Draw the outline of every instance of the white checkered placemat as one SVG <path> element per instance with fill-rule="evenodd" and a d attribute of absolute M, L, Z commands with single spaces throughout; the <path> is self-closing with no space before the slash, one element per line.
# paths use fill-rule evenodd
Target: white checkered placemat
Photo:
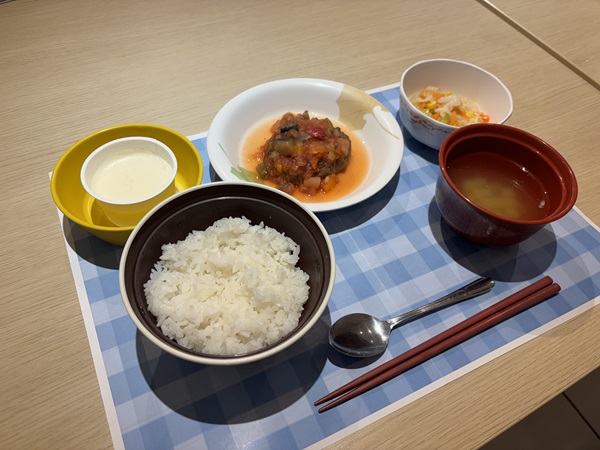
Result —
<path fill-rule="evenodd" d="M 354 430 L 378 419 L 597 304 L 600 287 L 600 234 L 597 228 L 576 209 L 518 246 L 493 249 L 476 246 L 455 235 L 443 222 L 433 199 L 438 172 L 437 153 L 405 135 L 405 150 L 399 173 L 375 196 L 353 207 L 318 215 L 331 236 L 337 261 L 336 283 L 328 309 L 312 331 L 283 354 L 260 362 L 237 367 L 213 367 L 193 364 L 170 356 L 147 341 L 136 329 L 126 313 L 119 291 L 118 266 L 122 248 L 105 243 L 59 214 L 115 447 L 131 449 L 205 448 L 216 449 L 270 449 L 320 447 L 337 440 Z M 544 275 L 551 275 L 562 287 L 560 294 L 440 355 L 349 402 L 323 414 L 318 414 L 313 402 L 339 386 L 485 308 Z M 363 311 L 382 318 L 391 317 L 442 296 L 480 276 L 489 276 L 498 281 L 492 292 L 405 325 L 394 332 L 387 352 L 378 360 L 360 361 L 337 354 L 327 343 L 328 326 L 344 314 Z M 396 115 L 399 106 L 398 89 L 395 85 L 369 92 Z M 216 180 L 209 167 L 204 134 L 191 137 L 205 163 L 203 184 Z"/>

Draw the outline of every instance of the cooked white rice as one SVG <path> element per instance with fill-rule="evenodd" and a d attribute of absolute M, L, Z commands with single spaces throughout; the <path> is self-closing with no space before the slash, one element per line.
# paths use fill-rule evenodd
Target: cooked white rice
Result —
<path fill-rule="evenodd" d="M 309 292 L 308 275 L 296 266 L 299 259 L 300 248 L 292 239 L 263 224 L 253 226 L 247 218 L 222 218 L 204 231 L 193 231 L 181 242 L 163 245 L 161 257 L 152 270 L 149 280 L 144 286 L 149 309 L 157 318 L 158 325 L 165 335 L 187 348 L 204 353 L 219 355 L 235 355 L 254 351 L 278 340 L 292 331 L 297 325 Z"/>

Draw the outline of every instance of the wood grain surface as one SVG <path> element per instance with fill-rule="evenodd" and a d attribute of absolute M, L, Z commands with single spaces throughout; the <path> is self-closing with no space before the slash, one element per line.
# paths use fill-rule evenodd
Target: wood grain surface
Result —
<path fill-rule="evenodd" d="M 599 90 L 600 83 L 600 29 L 597 25 L 600 21 L 600 3 L 596 0 L 579 0 L 575 3 L 558 0 L 479 0 L 482 5 L 486 3 L 492 6 L 491 10 L 510 23 L 514 23 L 517 29 L 523 29 L 528 36 L 532 36 L 535 41 L 539 40 L 544 48 L 557 53 L 556 57 L 570 66 L 572 65 L 575 72 L 579 73 Z"/>
<path fill-rule="evenodd" d="M 17 0 L 0 5 L 0 181 L 2 262 L 0 380 L 0 448 L 109 448 L 113 447 L 57 214 L 50 194 L 48 174 L 64 151 L 81 137 L 108 126 L 134 122 L 150 122 L 170 127 L 188 135 L 207 130 L 215 114 L 232 96 L 256 84 L 280 78 L 305 77 L 332 79 L 366 90 L 398 82 L 404 69 L 423 58 L 446 57 L 469 61 L 498 75 L 514 96 L 514 113 L 507 123 L 538 135 L 559 150 L 572 165 L 580 184 L 579 209 L 600 224 L 598 128 L 595 116 L 581 112 L 593 110 L 600 100 L 600 91 L 475 0 L 421 1 L 383 1 L 377 2 L 329 0 L 284 3 L 268 0 L 257 2 L 172 0 L 168 2 L 65 0 Z M 595 308 L 335 444 L 334 448 L 472 448 L 480 446 L 600 365 L 600 310 Z M 531 9 L 508 0 L 497 1 L 539 35 L 552 28 L 550 18 L 531 13 L 548 2 L 531 2 Z M 569 32 L 555 47 L 581 63 L 597 44 Z M 576 14 L 583 27 L 593 25 L 575 9 L 566 7 L 555 12 L 561 15 Z M 592 9 L 598 4 L 590 0 L 582 2 Z M 597 77 L 597 64 L 587 70 Z"/>

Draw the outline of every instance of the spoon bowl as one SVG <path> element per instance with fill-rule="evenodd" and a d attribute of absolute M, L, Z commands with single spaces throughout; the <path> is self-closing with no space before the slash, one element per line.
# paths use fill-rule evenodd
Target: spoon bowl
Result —
<path fill-rule="evenodd" d="M 329 332 L 329 342 L 331 346 L 341 353 L 350 356 L 360 358 L 372 357 L 382 354 L 387 348 L 391 332 L 394 328 L 444 308 L 489 292 L 493 287 L 495 283 L 491 278 L 481 278 L 437 300 L 396 317 L 388 320 L 383 320 L 364 313 L 355 313 L 344 316 L 333 324 Z"/>

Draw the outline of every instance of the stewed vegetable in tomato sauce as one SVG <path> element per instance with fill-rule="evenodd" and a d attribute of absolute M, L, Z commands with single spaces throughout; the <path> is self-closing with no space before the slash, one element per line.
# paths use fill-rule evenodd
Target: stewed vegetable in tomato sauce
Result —
<path fill-rule="evenodd" d="M 340 182 L 337 174 L 348 166 L 352 150 L 352 144 L 349 136 L 327 118 L 311 117 L 306 110 L 303 114 L 287 113 L 274 123 L 271 129 L 272 134 L 262 147 L 263 158 L 256 168 L 258 175 L 263 179 L 270 181 L 281 190 L 291 194 L 297 189 L 305 194 L 311 195 L 321 192 L 329 192 Z"/>

